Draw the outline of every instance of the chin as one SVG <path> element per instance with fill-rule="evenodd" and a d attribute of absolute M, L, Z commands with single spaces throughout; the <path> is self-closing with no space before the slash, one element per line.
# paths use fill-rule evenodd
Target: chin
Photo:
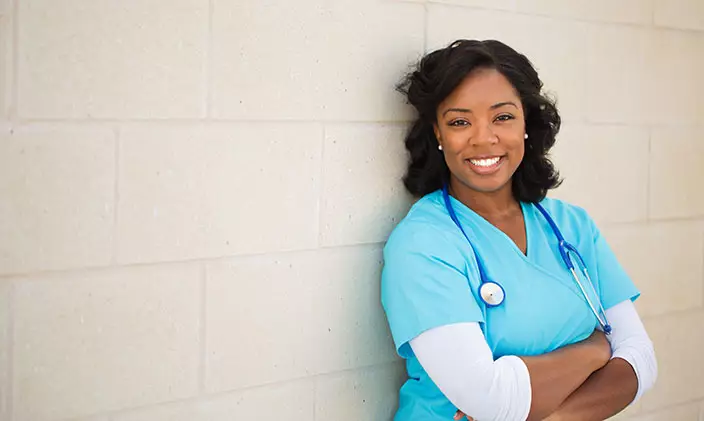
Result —
<path fill-rule="evenodd" d="M 469 187 L 474 190 L 478 192 L 485 193 L 494 193 L 498 192 L 502 190 L 506 187 L 506 183 L 498 185 L 485 185 L 471 184 Z"/>
<path fill-rule="evenodd" d="M 467 180 L 466 186 L 475 191 L 485 193 L 494 193 L 505 189 L 510 182 L 510 179 L 506 180 L 502 178 L 500 179 L 482 179 L 478 180 L 472 177 Z"/>
<path fill-rule="evenodd" d="M 506 168 L 501 169 L 495 173 L 490 175 L 480 175 L 465 167 L 466 168 L 456 168 L 460 171 L 454 172 L 454 178 L 464 187 L 475 192 L 491 194 L 496 193 L 510 187 L 513 173 Z"/>

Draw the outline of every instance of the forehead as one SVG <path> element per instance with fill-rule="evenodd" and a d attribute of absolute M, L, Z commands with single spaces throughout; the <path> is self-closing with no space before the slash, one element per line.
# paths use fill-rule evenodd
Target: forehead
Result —
<path fill-rule="evenodd" d="M 510 101 L 519 104 L 520 98 L 515 88 L 506 77 L 495 69 L 487 68 L 481 68 L 473 71 L 469 74 L 463 80 L 440 105 L 440 108 L 458 106 L 462 106 L 465 108 L 475 109 L 483 106 L 488 107 L 499 102 Z"/>

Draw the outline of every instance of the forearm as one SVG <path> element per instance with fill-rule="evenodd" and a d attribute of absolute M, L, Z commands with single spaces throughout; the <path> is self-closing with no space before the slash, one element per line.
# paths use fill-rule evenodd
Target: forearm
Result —
<path fill-rule="evenodd" d="M 532 394 L 531 406 L 528 421 L 541 420 L 552 413 L 597 370 L 603 366 L 606 359 L 585 342 L 572 345 L 562 348 L 548 354 L 532 357 L 523 357 L 530 375 Z"/>
<path fill-rule="evenodd" d="M 545 421 L 600 421 L 608 418 L 620 412 L 632 402 L 637 392 L 638 386 L 638 379 L 631 365 L 626 361 L 620 358 L 613 358 L 607 365 L 593 373 L 577 390 L 568 397 L 555 413 L 548 417 Z"/>
<path fill-rule="evenodd" d="M 603 368 L 597 371 L 557 409 L 557 413 L 548 420 L 603 420 L 619 412 L 652 387 L 657 379 L 657 363 L 653 346 L 632 302 L 627 300 L 607 310 L 606 314 L 614 328 L 610 338 L 613 354 L 611 361 Z"/>
<path fill-rule="evenodd" d="M 462 323 L 438 327 L 427 331 L 410 341 L 411 348 L 428 375 L 447 398 L 461 411 L 477 419 L 490 421 L 541 420 L 552 412 L 596 370 L 603 366 L 610 356 L 609 344 L 599 331 L 585 341 L 565 347 L 544 355 L 527 357 L 505 356 L 495 360 L 477 323 Z"/>

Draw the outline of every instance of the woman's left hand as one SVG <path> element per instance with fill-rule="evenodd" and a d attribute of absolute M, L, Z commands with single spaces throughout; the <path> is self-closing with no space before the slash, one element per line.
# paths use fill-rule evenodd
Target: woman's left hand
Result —
<path fill-rule="evenodd" d="M 456 420 L 461 420 L 466 417 L 467 420 L 470 421 L 475 421 L 473 418 L 463 413 L 462 411 L 458 410 L 453 418 L 453 420 L 458 421 Z"/>

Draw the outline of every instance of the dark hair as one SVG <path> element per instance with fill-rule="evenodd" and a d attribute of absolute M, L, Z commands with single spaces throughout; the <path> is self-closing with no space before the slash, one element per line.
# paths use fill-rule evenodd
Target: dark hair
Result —
<path fill-rule="evenodd" d="M 560 126 L 561 120 L 553 100 L 541 94 L 542 83 L 528 58 L 506 45 L 498 41 L 457 40 L 445 48 L 437 50 L 424 56 L 416 66 L 397 86 L 397 90 L 407 96 L 408 101 L 418 111 L 418 116 L 407 135 L 404 143 L 411 157 L 403 180 L 407 189 L 412 195 L 419 197 L 439 189 L 449 176 L 449 171 L 442 153 L 437 149 L 438 143 L 433 130 L 438 106 L 472 71 L 481 68 L 493 68 L 505 76 L 518 92 L 524 108 L 526 132 L 529 136 L 526 141 L 525 156 L 512 178 L 513 195 L 517 200 L 527 202 L 538 202 L 546 196 L 548 190 L 557 187 L 560 183 L 559 175 L 547 154 L 553 145 Z"/>

